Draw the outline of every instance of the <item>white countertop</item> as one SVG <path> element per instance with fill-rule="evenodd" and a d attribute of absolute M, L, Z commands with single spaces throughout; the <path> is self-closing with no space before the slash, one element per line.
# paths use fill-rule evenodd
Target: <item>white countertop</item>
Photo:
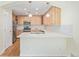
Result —
<path fill-rule="evenodd" d="M 27 37 L 28 39 L 28 37 L 35 38 L 42 37 L 40 38 L 44 37 L 45 39 L 45 37 L 56 38 L 60 37 L 65 38 L 72 38 L 72 36 L 67 35 L 60 33 L 53 32 L 49 33 L 46 32 L 45 34 L 33 34 L 29 32 L 29 33 L 24 32 L 22 33 L 17 37 L 21 37 L 19 38 L 23 37 Z"/>

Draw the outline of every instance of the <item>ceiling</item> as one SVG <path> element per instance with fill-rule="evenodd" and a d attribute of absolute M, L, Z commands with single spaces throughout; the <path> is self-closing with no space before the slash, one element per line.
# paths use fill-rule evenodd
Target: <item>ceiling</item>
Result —
<path fill-rule="evenodd" d="M 48 10 L 51 6 L 52 5 L 48 2 L 44 1 L 18 1 L 11 3 L 4 6 L 5 8 L 13 10 L 14 14 L 17 15 L 26 15 L 30 14 L 35 15 L 44 15 Z"/>
<path fill-rule="evenodd" d="M 11 3 L 13 1 L 0 1 L 0 7 L 7 4 Z"/>

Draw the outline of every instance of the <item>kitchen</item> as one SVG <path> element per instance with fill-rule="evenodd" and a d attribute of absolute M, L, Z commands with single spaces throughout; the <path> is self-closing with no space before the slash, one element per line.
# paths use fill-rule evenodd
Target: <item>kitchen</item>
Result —
<path fill-rule="evenodd" d="M 24 2 L 25 1 L 20 2 L 16 2 L 18 1 L 14 2 L 10 4 L 9 4 L 6 6 L 4 6 L 4 9 L 8 10 L 8 9 L 12 11 L 12 21 L 13 34 L 11 43 L 14 44 L 18 38 L 20 41 L 20 56 L 69 56 L 73 53 L 70 52 L 71 47 L 70 49 L 71 45 L 72 37 L 72 25 L 71 23 L 67 24 L 68 22 L 67 23 L 64 19 L 62 23 L 62 12 L 63 12 L 62 10 L 66 11 L 65 10 L 66 8 L 64 9 L 63 7 L 52 4 L 54 2 L 50 3 L 52 2 L 42 1 L 44 2 L 40 1 L 41 2 L 34 1 L 30 1 Z M 63 16 L 66 15 L 66 13 L 64 12 L 65 14 L 63 14 Z M 64 3 L 59 2 L 62 4 Z M 11 32 L 12 32 L 12 31 L 8 31 Z M 26 51 L 27 49 L 27 53 Z"/>

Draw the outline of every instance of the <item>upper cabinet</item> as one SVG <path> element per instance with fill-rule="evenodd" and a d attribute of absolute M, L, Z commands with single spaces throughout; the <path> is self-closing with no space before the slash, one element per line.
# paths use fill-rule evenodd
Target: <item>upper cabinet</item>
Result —
<path fill-rule="evenodd" d="M 31 25 L 41 25 L 41 16 L 34 16 L 32 17 L 31 18 Z"/>
<path fill-rule="evenodd" d="M 17 16 L 17 23 L 20 25 L 22 25 L 25 19 L 25 17 L 23 16 Z"/>
<path fill-rule="evenodd" d="M 61 24 L 61 9 L 59 7 L 55 7 L 55 6 L 52 7 L 51 8 L 49 8 L 49 10 L 44 15 L 38 16 L 38 15 L 34 15 L 32 17 L 28 17 L 28 16 L 17 16 L 18 24 L 21 24 L 21 25 L 24 23 L 24 21 L 31 22 L 31 25 L 42 25 L 43 24 L 43 25 L 60 25 Z M 49 15 L 47 15 L 48 13 Z M 47 16 L 49 16 L 48 18 Z M 47 15 L 47 16 L 46 15 Z"/>
<path fill-rule="evenodd" d="M 60 25 L 61 23 L 61 9 L 57 7 L 54 6 L 50 8 L 47 12 L 46 14 L 45 12 L 45 15 L 43 17 L 43 24 L 46 25 Z M 50 17 L 45 16 L 48 14 L 49 16 Z"/>
<path fill-rule="evenodd" d="M 17 16 L 18 22 L 18 24 L 22 24 L 21 25 L 25 22 L 23 21 L 30 22 L 31 22 L 31 25 L 41 25 L 41 16 L 34 16 L 30 17 L 26 16 Z"/>

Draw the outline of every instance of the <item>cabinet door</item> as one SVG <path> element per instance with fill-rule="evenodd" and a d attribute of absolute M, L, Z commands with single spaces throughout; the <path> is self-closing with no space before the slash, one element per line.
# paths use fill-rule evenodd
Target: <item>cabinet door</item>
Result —
<path fill-rule="evenodd" d="M 41 25 L 41 16 L 34 16 L 30 18 L 31 20 L 31 25 Z"/>
<path fill-rule="evenodd" d="M 50 8 L 47 13 L 43 16 L 43 21 L 44 25 L 60 25 L 61 21 L 61 9 L 57 7 L 54 6 Z M 51 16 L 47 17 L 46 17 L 46 14 L 49 14 Z"/>
<path fill-rule="evenodd" d="M 17 18 L 18 22 L 19 25 L 23 25 L 23 23 L 25 19 L 26 18 L 22 16 L 18 16 Z"/>
<path fill-rule="evenodd" d="M 51 11 L 52 15 L 51 17 L 52 21 L 52 24 L 56 25 L 60 25 L 61 23 L 61 9 L 57 7 L 53 7 Z"/>

